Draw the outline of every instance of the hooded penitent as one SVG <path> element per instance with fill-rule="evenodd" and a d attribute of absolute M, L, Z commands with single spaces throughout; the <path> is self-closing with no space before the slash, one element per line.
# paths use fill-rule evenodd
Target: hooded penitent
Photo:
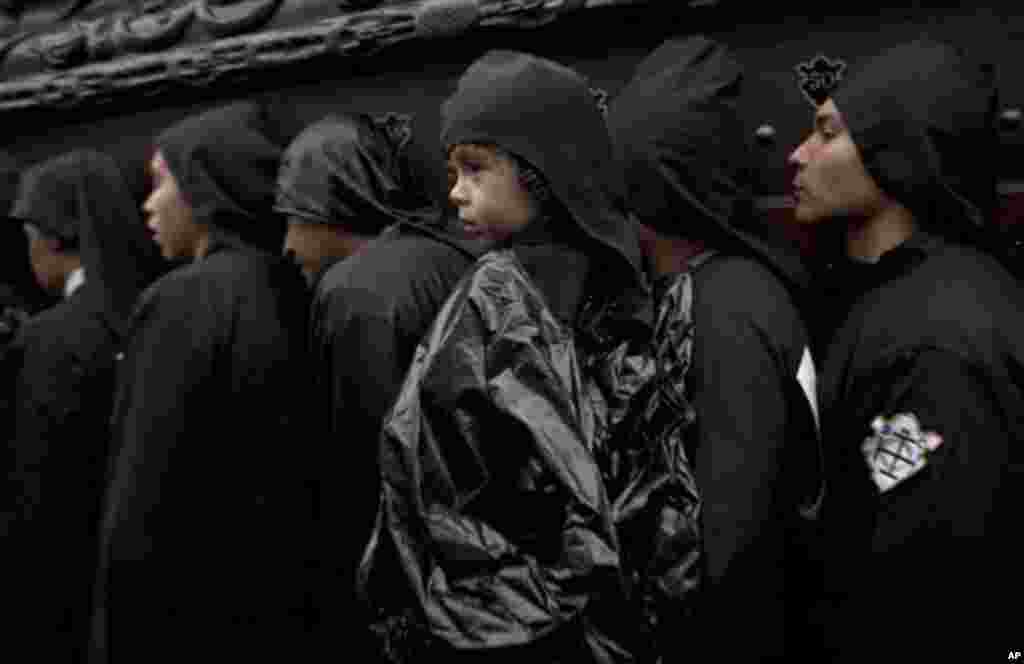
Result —
<path fill-rule="evenodd" d="M 276 181 L 282 149 L 274 133 L 274 126 L 261 106 L 251 103 L 238 103 L 189 117 L 162 133 L 157 139 L 156 144 L 192 211 L 192 220 L 209 226 L 213 235 L 223 242 L 242 242 L 275 253 L 280 252 L 286 229 L 285 220 L 273 211 Z"/>
<path fill-rule="evenodd" d="M 630 82 L 609 105 L 608 125 L 626 182 L 629 205 L 643 223 L 664 234 L 701 241 L 710 249 L 756 255 L 794 288 L 806 286 L 805 270 L 796 252 L 783 246 L 771 229 L 757 226 L 752 213 L 748 148 L 738 106 L 744 72 L 740 64 L 723 44 L 699 36 L 667 41 L 641 62 Z"/>
<path fill-rule="evenodd" d="M 93 151 L 76 151 L 45 161 L 26 173 L 14 215 L 53 234 L 77 238 L 86 283 L 69 298 L 25 324 L 5 363 L 16 383 L 14 394 L 14 464 L 4 509 L 13 508 L 8 551 L 18 563 L 17 579 L 6 585 L 12 602 L 18 602 L 25 628 L 11 627 L 12 640 L 25 637 L 42 658 L 69 662 L 82 657 L 90 611 L 88 595 L 94 576 L 97 527 L 109 445 L 109 421 L 114 395 L 115 356 L 125 338 L 131 313 L 139 293 L 158 275 L 162 265 L 113 158 Z"/>
<path fill-rule="evenodd" d="M 885 192 L 908 207 L 928 230 L 955 240 L 974 239 L 983 226 L 995 200 L 995 155 L 998 138 L 995 125 L 998 99 L 994 70 L 969 58 L 951 45 L 928 40 L 920 40 L 892 48 L 871 59 L 844 81 L 832 97 L 860 152 L 866 168 Z"/>
<path fill-rule="evenodd" d="M 969 659 L 976 643 L 1000 642 L 1019 632 L 1019 617 L 988 600 L 993 588 L 1008 597 L 1023 593 L 1016 542 L 1019 533 L 1024 441 L 1024 305 L 1019 284 L 992 256 L 970 243 L 983 237 L 986 204 L 991 198 L 994 160 L 992 122 L 996 92 L 990 72 L 950 45 L 921 40 L 893 48 L 868 61 L 833 97 L 868 170 L 884 191 L 913 211 L 917 228 L 913 235 L 872 262 L 854 260 L 826 275 L 836 285 L 822 295 L 841 304 L 821 383 L 824 440 L 827 447 L 830 488 L 824 519 L 832 546 L 821 618 L 833 662 L 862 662 L 884 651 L 890 658 Z M 931 633 L 942 637 L 906 640 L 904 632 L 879 629 L 867 640 L 862 627 L 880 618 L 896 623 L 928 614 Z M 948 636 L 970 633 L 970 640 Z"/>
<path fill-rule="evenodd" d="M 272 210 L 280 150 L 260 109 L 242 103 L 188 118 L 161 136 L 158 145 L 198 220 L 211 226 L 211 241 L 205 256 L 169 272 L 141 295 L 119 372 L 118 391 L 112 420 L 114 452 L 103 513 L 91 653 L 97 662 L 131 662 L 158 659 L 188 659 L 198 643 L 208 659 L 304 658 L 305 561 L 315 554 L 310 544 L 312 507 L 306 482 L 312 472 L 305 416 L 310 372 L 305 359 L 308 301 L 302 274 L 281 255 L 284 221 Z"/>
<path fill-rule="evenodd" d="M 625 213 L 604 120 L 584 78 L 564 66 L 523 53 L 490 52 L 469 67 L 443 109 L 445 149 L 464 143 L 490 144 L 513 156 L 535 174 L 534 186 L 553 195 L 538 218 L 502 248 L 482 256 L 447 300 L 420 345 L 379 438 L 381 486 L 377 523 L 358 579 L 389 657 L 396 661 L 626 661 L 633 657 L 639 625 L 634 613 L 609 630 L 624 594 L 614 520 L 594 448 L 603 439 L 608 409 L 584 378 L 577 340 L 593 328 L 620 329 L 608 321 L 648 333 L 649 294 L 644 290 L 637 239 Z M 638 358 L 611 381 L 629 393 L 652 377 L 646 358 Z"/>
<path fill-rule="evenodd" d="M 42 163 L 26 172 L 11 217 L 35 225 L 44 232 L 67 241 L 78 248 L 90 292 L 102 299 L 103 313 L 109 325 L 120 335 L 125 334 L 136 298 L 146 286 L 155 279 L 162 267 L 154 244 L 149 238 L 131 194 L 114 160 L 106 154 L 82 150 L 65 154 Z"/>
<path fill-rule="evenodd" d="M 634 77 L 611 104 L 608 121 L 629 189 L 629 204 L 641 221 L 661 234 L 701 242 L 714 253 L 676 273 L 659 278 L 654 289 L 660 319 L 672 305 L 693 316 L 681 343 L 657 330 L 654 343 L 692 351 L 692 370 L 667 381 L 675 393 L 692 402 L 697 422 L 685 433 L 685 446 L 694 460 L 696 484 L 704 504 L 700 516 L 701 590 L 694 614 L 681 615 L 687 593 L 666 594 L 662 598 L 660 654 L 668 660 L 676 650 L 710 651 L 720 624 L 744 624 L 746 638 L 730 647 L 736 658 L 760 661 L 795 658 L 801 640 L 792 611 L 801 595 L 806 553 L 801 541 L 820 505 L 823 479 L 813 405 L 816 399 L 808 337 L 797 306 L 807 284 L 799 254 L 755 220 L 750 204 L 749 161 L 738 104 L 743 80 L 742 68 L 725 45 L 701 36 L 670 39 L 641 62 Z M 680 293 L 693 292 L 679 306 Z"/>
<path fill-rule="evenodd" d="M 281 214 L 310 223 L 336 225 L 352 232 L 374 236 L 388 226 L 403 221 L 420 222 L 435 216 L 433 201 L 418 187 L 403 153 L 411 130 L 407 119 L 397 116 L 374 117 L 363 114 L 328 116 L 310 126 L 299 135 L 284 152 L 279 175 L 275 209 Z"/>

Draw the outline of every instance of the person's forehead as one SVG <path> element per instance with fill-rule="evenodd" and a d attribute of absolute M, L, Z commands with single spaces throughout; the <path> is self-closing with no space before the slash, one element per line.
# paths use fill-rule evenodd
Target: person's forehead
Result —
<path fill-rule="evenodd" d="M 162 174 L 166 174 L 169 172 L 167 164 L 165 159 L 161 152 L 158 150 L 153 153 L 149 163 L 151 170 L 155 173 Z"/>
<path fill-rule="evenodd" d="M 449 158 L 453 160 L 464 159 L 497 159 L 499 156 L 499 152 L 494 146 L 472 143 L 467 143 L 454 145 L 449 153 Z"/>
<path fill-rule="evenodd" d="M 828 99 L 820 106 L 819 106 L 815 114 L 815 121 L 821 123 L 831 121 L 841 122 L 842 118 L 841 114 L 831 99 Z"/>

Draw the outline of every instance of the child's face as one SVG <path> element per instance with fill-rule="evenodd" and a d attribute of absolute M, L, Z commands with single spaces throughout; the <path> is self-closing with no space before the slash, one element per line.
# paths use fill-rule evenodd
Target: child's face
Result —
<path fill-rule="evenodd" d="M 516 164 L 508 157 L 492 147 L 479 145 L 461 144 L 455 146 L 449 153 L 448 168 L 451 187 L 449 194 L 451 202 L 458 210 L 464 231 L 474 239 L 491 246 L 506 240 L 512 235 L 526 228 L 536 215 L 536 206 L 529 193 L 521 183 Z"/>

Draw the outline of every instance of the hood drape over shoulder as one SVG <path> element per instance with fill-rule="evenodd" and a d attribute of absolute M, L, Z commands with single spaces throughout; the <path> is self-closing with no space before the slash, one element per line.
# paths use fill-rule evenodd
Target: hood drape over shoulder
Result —
<path fill-rule="evenodd" d="M 130 192 L 114 159 L 106 154 L 90 150 L 77 150 L 53 158 L 36 165 L 25 174 L 12 217 L 38 225 L 43 231 L 77 243 L 90 292 L 102 300 L 103 315 L 109 325 L 120 335 L 126 334 L 135 301 L 144 288 L 158 276 L 163 266 L 154 244 L 149 238 Z"/>
<path fill-rule="evenodd" d="M 780 239 L 771 238 L 769 228 L 756 228 L 752 211 L 748 147 L 738 105 L 744 70 L 724 45 L 702 36 L 667 40 L 640 63 L 632 80 L 610 104 L 608 122 L 615 150 L 625 176 L 630 206 L 644 224 L 666 234 L 698 239 L 716 250 L 754 253 L 793 285 L 804 287 L 808 280 L 797 252 L 788 250 Z"/>
<path fill-rule="evenodd" d="M 44 661 L 80 661 L 87 631 L 90 608 L 88 598 L 95 571 L 99 510 L 107 465 L 117 352 L 124 347 L 132 311 L 139 294 L 158 274 L 162 265 L 113 158 L 104 154 L 82 149 L 44 161 L 28 172 L 16 211 L 24 220 L 75 229 L 86 282 L 76 293 L 24 323 L 0 370 L 2 399 L 15 405 L 10 420 L 14 428 L 8 446 L 11 458 L 0 498 L 0 511 L 13 511 L 4 550 L 19 578 L 5 585 L 5 595 L 20 608 L 17 620 L 8 626 L 16 642 L 27 643 Z"/>
<path fill-rule="evenodd" d="M 276 182 L 282 150 L 279 139 L 265 109 L 252 102 L 243 102 L 215 109 L 189 117 L 162 133 L 155 142 L 191 208 L 194 220 L 209 226 L 219 239 L 240 241 L 279 254 L 286 229 L 284 219 L 273 211 Z"/>
<path fill-rule="evenodd" d="M 420 222 L 431 217 L 434 205 L 428 194 L 418 187 L 403 154 L 411 132 L 407 117 L 390 115 L 379 118 L 364 114 L 331 115 L 311 125 L 299 135 L 285 151 L 279 171 L 276 210 L 286 216 L 299 218 L 306 222 L 341 226 L 354 232 L 375 235 L 388 226 L 403 221 Z"/>
<path fill-rule="evenodd" d="M 580 230 L 614 256 L 607 266 L 636 284 L 643 284 L 640 251 L 635 231 L 625 209 L 619 175 L 615 168 L 609 136 L 602 114 L 585 80 L 573 70 L 554 62 L 519 52 L 496 50 L 487 53 L 468 68 L 460 80 L 457 89 L 442 107 L 442 143 L 447 151 L 457 144 L 475 143 L 496 145 L 524 160 L 539 171 Z"/>
<path fill-rule="evenodd" d="M 929 230 L 954 239 L 972 239 L 982 227 L 995 201 L 995 174 L 992 160 L 978 159 L 978 155 L 994 154 L 998 139 L 995 125 L 998 96 L 993 69 L 970 59 L 951 45 L 924 39 L 892 48 L 871 59 L 846 79 L 832 97 L 855 141 L 867 169 L 885 192 L 908 207 Z"/>

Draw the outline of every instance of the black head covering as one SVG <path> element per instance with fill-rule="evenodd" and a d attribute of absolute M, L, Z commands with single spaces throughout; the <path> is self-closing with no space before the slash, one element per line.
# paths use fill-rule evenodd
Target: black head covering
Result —
<path fill-rule="evenodd" d="M 86 290 L 100 301 L 105 319 L 116 332 L 125 335 L 136 299 L 141 291 L 158 276 L 164 265 L 145 228 L 134 199 L 114 159 L 106 154 L 89 150 L 77 150 L 52 158 L 37 165 L 26 175 L 26 186 L 14 209 L 14 216 L 37 223 L 45 218 L 43 228 L 54 227 L 75 228 L 79 241 L 81 261 L 86 275 Z M 59 220 L 53 217 L 58 211 L 67 217 Z"/>
<path fill-rule="evenodd" d="M 46 297 L 36 282 L 32 270 L 21 220 L 13 219 L 8 213 L 5 220 L 14 223 L 0 223 L 0 288 L 4 291 L 0 296 L 0 309 L 8 302 L 34 310 L 42 305 Z M 11 209 L 17 193 L 20 169 L 17 159 L 4 152 L 0 152 L 0 212 L 6 213 Z"/>
<path fill-rule="evenodd" d="M 592 240 L 611 251 L 621 269 L 635 283 L 643 283 L 640 252 L 635 230 L 625 211 L 620 176 L 615 166 L 604 118 L 585 80 L 573 70 L 551 61 L 523 53 L 508 51 L 491 51 L 473 63 L 461 77 L 456 91 L 444 104 L 442 110 L 442 143 L 447 150 L 458 144 L 493 144 L 521 159 L 540 172 L 555 197 L 568 211 L 575 224 Z"/>
<path fill-rule="evenodd" d="M 625 176 L 630 205 L 642 223 L 664 233 L 699 240 L 715 250 L 753 252 L 794 285 L 806 285 L 805 269 L 795 251 L 787 251 L 779 237 L 769 242 L 769 228 L 755 228 L 748 165 L 750 161 L 743 124 L 737 107 L 743 78 L 742 67 L 724 45 L 702 36 L 667 40 L 640 63 L 633 78 L 609 106 L 608 125 Z"/>
<path fill-rule="evenodd" d="M 296 217 L 312 223 L 337 225 L 354 232 L 375 235 L 390 225 L 404 221 L 422 221 L 436 215 L 432 201 L 427 193 L 419 189 L 403 157 L 403 150 L 411 135 L 411 125 L 401 116 L 391 115 L 378 118 L 363 114 L 329 116 L 311 125 L 298 136 L 285 151 L 279 171 L 276 210 L 285 216 Z"/>
<path fill-rule="evenodd" d="M 983 226 L 996 198 L 995 152 L 998 142 L 996 123 L 998 96 L 993 68 L 972 61 L 953 46 L 926 38 L 890 49 L 873 58 L 848 77 L 832 97 L 858 147 L 867 170 L 885 192 L 908 207 L 925 228 L 958 239 L 969 239 Z"/>
<path fill-rule="evenodd" d="M 286 229 L 284 218 L 273 210 L 277 175 L 282 151 L 275 127 L 262 107 L 249 101 L 219 108 L 189 117 L 163 132 L 155 142 L 192 210 L 193 219 L 210 227 L 212 233 L 222 241 L 240 242 L 276 253 L 280 252 Z"/>
<path fill-rule="evenodd" d="M 68 248 L 75 249 L 79 246 L 81 218 L 79 214 L 76 190 L 67 180 L 68 170 L 61 162 L 72 159 L 71 154 L 35 164 L 23 172 L 18 187 L 18 192 L 9 216 L 22 223 L 30 223 L 47 236 L 58 239 Z"/>

